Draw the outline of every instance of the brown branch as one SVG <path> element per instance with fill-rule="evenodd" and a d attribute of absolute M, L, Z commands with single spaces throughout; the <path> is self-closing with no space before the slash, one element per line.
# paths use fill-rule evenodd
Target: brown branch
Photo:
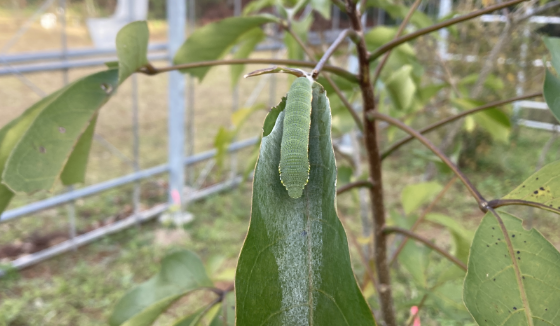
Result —
<path fill-rule="evenodd" d="M 368 117 L 381 120 L 393 125 L 406 132 L 417 139 L 441 159 L 459 178 L 467 188 L 478 204 L 480 209 L 484 212 L 486 212 L 487 203 L 483 196 L 479 192 L 470 181 L 456 165 L 438 148 L 420 133 L 409 126 L 396 119 L 378 112 L 370 112 Z"/>
<path fill-rule="evenodd" d="M 359 116 L 350 103 L 346 98 L 342 92 L 330 77 L 326 75 L 323 75 L 329 84 L 334 90 L 337 95 L 341 100 L 353 118 L 360 131 L 363 131 L 363 124 L 359 117 Z M 313 61 L 314 55 L 297 34 L 293 32 L 293 30 L 288 26 L 283 26 L 286 30 L 296 41 L 304 51 L 311 60 Z M 322 69 L 327 70 L 324 63 Z M 315 69 L 320 64 L 316 63 Z"/>
<path fill-rule="evenodd" d="M 396 233 L 402 234 L 424 244 L 435 251 L 439 253 L 462 269 L 466 271 L 468 267 L 464 263 L 441 248 L 440 248 L 428 240 L 421 236 L 406 229 L 397 227 L 384 227 L 383 231 L 385 234 Z"/>
<path fill-rule="evenodd" d="M 329 59 L 334 53 L 335 51 L 342 43 L 347 37 L 354 39 L 356 39 L 356 34 L 353 30 L 349 29 L 344 29 L 338 36 L 323 55 L 313 70 L 312 76 L 315 80 Z"/>
<path fill-rule="evenodd" d="M 407 14 L 401 24 L 394 38 L 395 39 L 399 38 L 408 24 L 412 16 L 418 7 L 422 0 L 416 0 L 410 8 Z M 392 51 L 390 50 L 385 53 L 385 54 L 381 61 L 377 66 L 373 76 L 372 83 L 374 86 L 379 78 L 382 70 L 388 59 Z"/>
<path fill-rule="evenodd" d="M 293 60 L 266 58 L 254 58 L 252 59 L 240 59 L 222 60 L 204 61 L 157 68 L 149 64 L 139 69 L 138 72 L 139 72 L 149 75 L 155 75 L 160 73 L 178 70 L 185 70 L 194 68 L 214 66 L 225 65 L 254 64 L 274 64 L 292 66 L 306 67 L 313 68 L 316 64 L 313 62 L 307 61 Z M 329 65 L 325 65 L 322 70 L 324 70 L 342 77 L 354 83 L 358 83 L 357 76 L 339 67 Z"/>
<path fill-rule="evenodd" d="M 382 316 L 386 326 L 397 326 L 392 294 L 390 270 L 387 261 L 387 238 L 384 234 L 382 229 L 386 222 L 382 175 L 381 171 L 382 167 L 377 136 L 377 123 L 368 119 L 367 115 L 375 111 L 376 106 L 373 86 L 370 77 L 370 63 L 368 59 L 368 52 L 363 36 L 356 45 L 357 54 L 359 63 L 359 71 L 358 78 L 362 96 L 363 109 L 364 139 L 368 159 L 369 175 L 373 185 L 369 191 L 373 221 L 373 256 L 377 273 L 379 290 L 378 294 Z M 363 32 L 363 27 L 361 23 L 361 16 L 353 0 L 346 0 L 348 16 L 353 30 L 360 36 Z"/>
<path fill-rule="evenodd" d="M 414 232 L 417 228 L 423 221 L 426 216 L 441 199 L 446 192 L 448 191 L 455 181 L 456 181 L 457 177 L 453 177 L 439 193 L 436 197 L 430 204 L 422 213 L 422 214 L 415 222 L 410 231 Z M 408 237 L 404 237 L 404 238 L 397 249 L 394 253 L 389 262 L 390 266 L 394 264 L 398 256 L 403 249 L 406 244 Z"/>
<path fill-rule="evenodd" d="M 504 100 L 492 102 L 476 108 L 469 110 L 448 118 L 435 123 L 422 129 L 417 131 L 421 134 L 424 134 L 433 130 L 448 123 L 456 120 L 468 115 L 476 113 L 480 111 L 488 109 L 518 101 L 535 97 L 542 96 L 542 92 L 537 92 L 530 94 L 524 95 Z M 385 159 L 387 157 L 403 145 L 416 138 L 412 136 L 408 136 L 393 144 L 386 150 L 381 154 L 381 159 Z"/>
<path fill-rule="evenodd" d="M 526 206 L 538 208 L 560 214 L 560 208 L 555 208 L 550 205 L 548 206 L 544 204 L 536 202 L 528 201 L 517 199 L 495 199 L 497 200 L 492 200 L 488 202 L 488 207 L 493 208 L 497 208 L 507 206 Z"/>
<path fill-rule="evenodd" d="M 338 188 L 337 191 L 337 195 L 339 195 L 350 190 L 354 188 L 363 187 L 371 188 L 373 185 L 371 181 L 367 180 L 362 180 L 358 181 L 352 182 Z"/>
<path fill-rule="evenodd" d="M 383 54 L 400 45 L 423 35 L 428 34 L 443 28 L 468 20 L 475 18 L 484 14 L 492 12 L 503 8 L 508 7 L 527 0 L 512 0 L 514 1 L 504 2 L 461 16 L 424 28 L 418 30 L 387 43 L 375 50 L 369 57 L 370 62 L 379 58 Z"/>

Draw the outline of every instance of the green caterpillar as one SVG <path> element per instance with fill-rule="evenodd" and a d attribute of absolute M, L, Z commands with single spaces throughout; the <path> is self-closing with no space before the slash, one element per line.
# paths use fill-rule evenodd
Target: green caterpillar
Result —
<path fill-rule="evenodd" d="M 281 183 L 286 187 L 289 197 L 296 198 L 301 197 L 303 190 L 309 179 L 309 171 L 310 167 L 308 157 L 309 135 L 311 119 L 312 81 L 305 77 L 299 77 L 292 84 L 288 93 L 283 124 L 283 132 L 281 146 L 281 157 L 279 167 Z"/>

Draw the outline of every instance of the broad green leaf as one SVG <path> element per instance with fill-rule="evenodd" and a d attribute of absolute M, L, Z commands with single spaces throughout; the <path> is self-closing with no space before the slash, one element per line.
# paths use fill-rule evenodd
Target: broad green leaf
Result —
<path fill-rule="evenodd" d="M 560 325 L 560 319 L 558 307 L 560 307 L 560 254 L 536 229 L 525 230 L 520 219 L 504 212 L 499 212 L 513 246 L 514 257 L 510 256 L 503 234 L 496 218 L 489 212 L 485 215 L 475 234 L 468 263 L 468 270 L 464 284 L 463 298 L 466 306 L 479 325 Z M 521 279 L 516 278 L 516 269 L 519 273 Z M 527 319 L 527 315 L 531 316 L 531 323 Z M 515 260 L 517 267 L 513 264 Z"/>
<path fill-rule="evenodd" d="M 422 87 L 418 89 L 418 94 L 422 104 L 425 105 L 436 95 L 438 94 L 438 92 L 444 88 L 450 86 L 446 83 L 439 83 L 437 84 L 432 84 Z"/>
<path fill-rule="evenodd" d="M 454 248 L 452 249 L 451 254 L 458 258 L 460 260 L 466 263 L 468 259 L 469 252 L 472 241 L 474 235 L 460 224 L 454 219 L 445 215 L 438 213 L 428 213 L 425 218 L 428 221 L 438 224 L 447 228 L 451 234 L 453 239 Z"/>
<path fill-rule="evenodd" d="M 258 28 L 255 28 L 243 35 L 241 41 L 237 50 L 233 55 L 233 59 L 244 59 L 248 58 L 250 54 L 254 49 L 266 36 L 262 30 Z M 231 75 L 232 85 L 235 86 L 238 82 L 244 71 L 245 65 L 232 65 L 230 69 L 231 69 Z"/>
<path fill-rule="evenodd" d="M 322 15 L 325 19 L 329 20 L 331 16 L 331 10 L 332 4 L 330 0 L 311 0 L 310 3 L 313 9 L 314 9 Z"/>
<path fill-rule="evenodd" d="M 270 325 L 375 325 L 372 314 L 357 285 L 352 271 L 345 232 L 336 214 L 336 169 L 330 134 L 330 109 L 323 88 L 318 84 L 313 85 L 312 115 L 310 135 L 309 156 L 311 168 L 309 181 L 301 198 L 291 199 L 280 181 L 278 169 L 284 112 L 279 114 L 272 132 L 262 139 L 260 156 L 255 170 L 252 207 L 250 227 L 238 261 L 235 286 L 236 300 L 237 326 Z"/>
<path fill-rule="evenodd" d="M 551 111 L 557 120 L 560 121 L 560 79 L 556 78 L 547 68 L 545 78 L 543 89 L 543 95 L 548 106 Z"/>
<path fill-rule="evenodd" d="M 428 293 L 428 297 L 435 307 L 453 320 L 458 321 L 461 319 L 465 319 L 472 320 L 463 302 L 462 295 L 462 281 L 463 277 L 459 280 L 455 280 L 451 282 L 447 282 L 432 289 Z"/>
<path fill-rule="evenodd" d="M 435 182 L 423 182 L 425 183 L 420 183 L 406 186 L 401 194 L 401 202 L 406 215 L 408 215 L 413 212 L 419 209 L 422 205 L 427 203 L 430 201 L 441 191 L 442 187 L 439 183 Z"/>
<path fill-rule="evenodd" d="M 415 284 L 422 288 L 427 288 L 427 269 L 429 262 L 429 254 L 431 250 L 430 248 L 421 244 L 421 245 L 416 244 L 414 240 L 408 240 L 398 258 L 399 263 L 410 273 Z"/>
<path fill-rule="evenodd" d="M 507 115 L 499 109 L 495 108 L 491 108 L 471 115 L 472 119 L 471 121 L 475 121 L 477 125 L 483 128 L 490 133 L 493 139 L 506 143 L 508 142 L 511 129 L 511 124 Z M 452 99 L 451 102 L 460 108 L 467 110 L 473 109 L 484 104 L 484 102 L 471 99 L 459 98 L 457 99 Z"/>
<path fill-rule="evenodd" d="M 206 311 L 206 307 L 203 307 L 192 314 L 179 319 L 174 322 L 171 326 L 198 326 L 201 319 Z"/>
<path fill-rule="evenodd" d="M 370 7 L 379 8 L 384 10 L 388 12 L 390 16 L 394 19 L 402 19 L 406 16 L 410 9 L 407 6 L 394 4 L 394 1 L 384 0 L 368 0 L 366 7 Z M 416 10 L 411 18 L 410 22 L 419 28 L 427 27 L 433 24 L 433 22 L 427 15 L 420 11 Z"/>
<path fill-rule="evenodd" d="M 284 42 L 286 46 L 288 54 L 288 59 L 299 60 L 304 60 L 305 54 L 303 50 L 297 41 L 288 33 L 284 33 Z M 308 14 L 305 18 L 300 21 L 293 21 L 291 25 L 292 31 L 305 43 L 307 42 L 307 38 L 310 27 L 313 21 L 312 15 Z"/>
<path fill-rule="evenodd" d="M 281 100 L 278 105 L 272 108 L 267 115 L 263 124 L 263 137 L 265 137 L 269 135 L 272 131 L 276 123 L 276 121 L 279 115 L 285 108 L 287 96 L 283 96 Z"/>
<path fill-rule="evenodd" d="M 208 24 L 195 30 L 177 52 L 174 58 L 174 64 L 184 64 L 202 61 L 216 60 L 225 55 L 232 46 L 246 33 L 262 25 L 277 20 L 273 16 L 267 15 L 258 15 L 260 16 L 242 17 L 232 17 Z M 202 81 L 210 67 L 198 67 L 200 68 L 187 69 L 181 71 L 188 73 Z"/>
<path fill-rule="evenodd" d="M 502 199 L 515 199 L 536 202 L 557 210 L 560 210 L 560 177 L 559 173 L 560 169 L 560 160 L 546 165 L 528 178 L 519 186 Z"/>
<path fill-rule="evenodd" d="M 3 181 L 12 191 L 31 192 L 50 189 L 60 174 L 78 139 L 86 129 L 93 116 L 98 110 L 110 97 L 118 85 L 118 70 L 107 70 L 83 78 L 67 86 L 55 97 L 46 102 L 42 102 L 44 106 L 37 115 L 11 153 L 6 163 L 3 173 Z"/>
<path fill-rule="evenodd" d="M 387 89 L 393 103 L 397 109 L 401 110 L 405 110 L 409 108 L 416 92 L 416 86 L 411 76 L 412 69 L 412 65 L 406 65 L 391 74 L 389 78 L 385 81 L 385 85 Z"/>
<path fill-rule="evenodd" d="M 87 128 L 80 137 L 73 150 L 60 176 L 61 181 L 65 185 L 69 185 L 84 182 L 89 155 L 92 141 L 97 120 L 98 114 L 95 114 L 92 119 Z"/>
<path fill-rule="evenodd" d="M 395 36 L 397 32 L 396 28 L 384 26 L 378 26 L 373 28 L 365 34 L 365 37 L 364 37 L 368 51 L 373 51 L 388 42 L 392 40 Z M 392 50 L 393 54 L 400 54 L 406 56 L 415 56 L 415 52 L 411 45 L 407 43 L 405 43 Z"/>
<path fill-rule="evenodd" d="M 160 271 L 149 280 L 134 288 L 121 298 L 115 306 L 109 321 L 110 326 L 124 325 L 131 326 L 146 326 L 150 325 L 174 302 L 189 292 L 206 287 L 212 287 L 213 285 L 207 275 L 203 265 L 199 257 L 193 253 L 185 250 L 174 253 L 167 256 L 162 260 L 162 266 Z"/>
<path fill-rule="evenodd" d="M 60 94 L 61 90 L 60 90 L 42 99 L 30 107 L 21 115 L 0 129 L 0 175 L 1 176 L 9 156 L 18 142 L 28 129 L 31 124 L 40 112 Z M 6 208 L 15 194 L 4 184 L 0 183 L 0 215 Z"/>
<path fill-rule="evenodd" d="M 547 37 L 543 36 L 543 40 L 546 46 L 550 52 L 551 54 L 552 60 L 552 64 L 555 69 L 557 74 L 560 74 L 560 38 L 556 37 Z"/>
<path fill-rule="evenodd" d="M 235 326 L 235 294 L 232 292 L 227 292 L 225 299 L 220 308 L 220 309 L 211 322 L 208 326 Z M 225 318 L 225 323 L 223 322 Z"/>
<path fill-rule="evenodd" d="M 148 63 L 147 54 L 149 35 L 148 27 L 146 21 L 137 21 L 128 24 L 119 31 L 116 37 L 116 47 L 118 60 L 119 84 L 140 68 L 144 66 Z"/>
<path fill-rule="evenodd" d="M 254 0 L 256 1 L 251 1 L 244 7 L 243 11 L 243 15 L 246 16 L 251 13 L 255 13 L 265 8 L 270 7 L 276 4 L 277 0 Z"/>

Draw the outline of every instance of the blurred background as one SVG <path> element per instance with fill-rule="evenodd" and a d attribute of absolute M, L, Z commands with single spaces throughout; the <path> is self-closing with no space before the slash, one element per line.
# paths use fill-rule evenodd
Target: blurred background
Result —
<path fill-rule="evenodd" d="M 128 79 L 103 108 L 96 127 L 85 184 L 70 188 L 58 185 L 52 191 L 16 196 L 0 219 L 0 265 L 4 270 L 0 283 L 0 325 L 105 325 L 113 304 L 135 284 L 145 281 L 158 270 L 160 258 L 178 248 L 192 249 L 202 257 L 215 281 L 232 284 L 236 261 L 249 223 L 251 195 L 250 171 L 254 166 L 261 128 L 266 113 L 286 92 L 292 79 L 282 74 L 242 80 L 233 86 L 228 66 L 213 67 L 203 83 L 186 76 L 184 89 L 169 87 L 169 75 L 147 76 L 140 74 Z M 114 40 L 117 30 L 130 21 L 147 19 L 150 32 L 150 61 L 157 66 L 169 65 L 167 0 L 0 0 L 0 128 L 41 98 L 79 78 L 103 69 L 106 62 L 115 60 Z M 483 103 L 541 91 L 547 54 L 540 35 L 560 36 L 559 2 L 532 2 L 538 12 L 527 11 L 505 21 L 509 9 L 462 24 L 413 43 L 416 61 L 423 66 L 423 79 L 447 84 L 424 108 L 401 117 L 417 128 L 469 108 L 456 98 L 475 98 Z M 499 126 L 464 119 L 430 134 L 430 138 L 457 161 L 488 199 L 503 196 L 544 165 L 560 158 L 557 127 L 542 98 L 503 107 L 507 119 Z M 419 208 L 425 206 L 453 177 L 428 151 L 410 144 L 385 161 L 385 183 L 390 216 L 419 215 Z M 365 273 L 358 254 L 369 247 L 367 199 L 357 191 L 340 196 L 337 205 L 349 236 L 356 275 Z M 333 121 L 340 185 L 360 177 L 360 150 L 353 140 L 360 138 L 348 117 L 333 110 Z M 186 0 L 186 14 L 178 25 L 186 37 L 198 27 L 217 20 L 242 14 L 252 1 Z M 183 215 L 163 214 L 169 197 L 167 169 L 170 138 L 185 135 L 184 147 L 174 150 L 190 160 L 184 171 L 187 202 Z M 452 217 L 466 230 L 475 230 L 483 215 L 461 184 L 451 182 L 433 211 Z M 498 0 L 423 0 L 420 10 L 433 22 L 493 4 Z M 349 22 L 334 5 L 329 20 L 313 12 L 308 41 L 320 52 Z M 558 216 L 540 212 L 538 220 L 531 209 L 515 209 L 524 216 L 526 225 L 536 227 L 559 249 Z M 444 312 L 435 304 L 427 309 L 423 321 L 429 325 L 454 325 L 473 323 L 460 307 Z M 282 43 L 283 31 L 267 28 L 267 38 L 250 57 L 289 58 L 289 53 Z M 418 296 L 408 270 L 395 272 L 397 310 L 410 304 Z M 408 212 L 402 208 L 403 191 L 408 186 L 422 183 L 438 190 L 420 202 L 417 212 Z M 397 12 L 373 7 L 366 11 L 367 29 L 383 26 L 395 27 L 401 20 Z M 446 248 L 453 248 L 451 233 L 439 225 L 427 223 L 418 232 Z M 219 138 L 220 127 L 226 130 L 239 129 L 235 154 L 214 156 L 213 150 L 230 145 Z M 381 124 L 383 148 L 405 135 Z M 336 62 L 352 71 L 354 62 L 350 46 L 336 57 Z M 182 131 L 168 128 L 169 112 L 184 112 Z M 181 300 L 169 314 L 173 315 L 197 297 Z M 268 65 L 245 66 L 246 73 Z M 426 268 L 440 258 L 427 256 Z M 387 2 L 410 6 L 411 1 Z"/>

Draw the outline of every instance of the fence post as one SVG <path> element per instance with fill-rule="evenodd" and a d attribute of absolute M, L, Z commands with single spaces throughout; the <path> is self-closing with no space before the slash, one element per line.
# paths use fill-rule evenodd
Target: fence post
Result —
<path fill-rule="evenodd" d="M 185 78 L 180 72 L 176 71 L 169 72 L 168 99 L 168 150 L 169 172 L 169 203 L 177 209 L 177 215 L 181 214 L 184 194 L 183 190 L 184 184 L 184 174 L 183 157 L 185 142 L 184 130 L 185 108 Z M 186 22 L 186 0 L 167 0 L 167 7 L 168 33 L 168 46 L 169 60 L 171 63 L 174 55 L 184 41 Z"/>

